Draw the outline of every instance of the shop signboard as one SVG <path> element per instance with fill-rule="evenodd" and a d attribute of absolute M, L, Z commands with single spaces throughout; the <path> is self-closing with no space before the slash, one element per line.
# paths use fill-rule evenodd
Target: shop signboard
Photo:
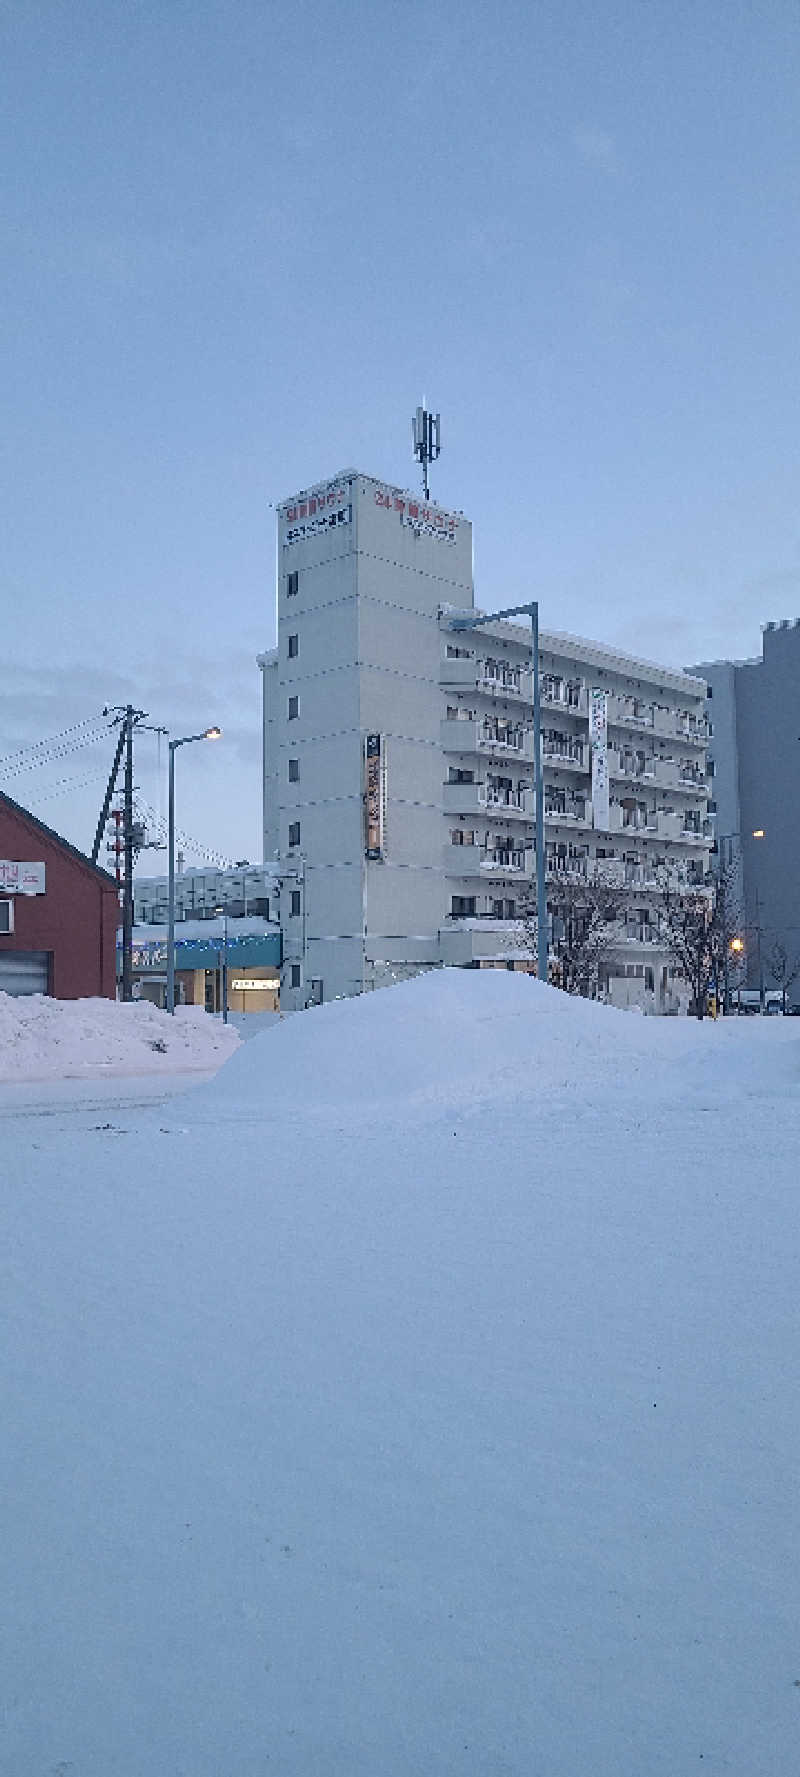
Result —
<path fill-rule="evenodd" d="M 46 868 L 44 862 L 25 862 L 0 859 L 0 891 L 7 894 L 37 895 L 45 893 Z"/>

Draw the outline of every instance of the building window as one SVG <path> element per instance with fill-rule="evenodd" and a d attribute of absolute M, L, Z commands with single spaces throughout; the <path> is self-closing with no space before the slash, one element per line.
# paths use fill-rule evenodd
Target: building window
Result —
<path fill-rule="evenodd" d="M 0 933 L 6 934 L 10 934 L 14 931 L 13 910 L 13 902 L 9 899 L 4 900 L 0 900 Z"/>
<path fill-rule="evenodd" d="M 288 762 L 288 782 L 299 782 L 299 758 L 290 758 Z"/>
<path fill-rule="evenodd" d="M 289 597 L 294 596 L 298 593 L 299 581 L 299 571 L 292 571 L 287 576 L 287 583 L 286 590 Z"/>
<path fill-rule="evenodd" d="M 289 823 L 288 836 L 288 843 L 290 848 L 299 846 L 300 842 L 300 821 Z"/>
<path fill-rule="evenodd" d="M 296 695 L 288 698 L 288 720 L 297 719 L 299 715 L 299 697 Z"/>
<path fill-rule="evenodd" d="M 299 638 L 297 634 L 290 634 L 288 638 L 288 658 L 294 658 L 298 657 L 299 647 Z"/>
<path fill-rule="evenodd" d="M 451 917 L 458 918 L 475 917 L 476 911 L 476 896 L 460 896 L 454 895 L 451 900 Z"/>
<path fill-rule="evenodd" d="M 290 984 L 293 989 L 301 988 L 301 966 L 298 964 L 292 964 L 290 970 Z"/>
<path fill-rule="evenodd" d="M 290 894 L 290 917 L 299 917 L 301 913 L 301 894 L 299 890 L 292 890 Z"/>

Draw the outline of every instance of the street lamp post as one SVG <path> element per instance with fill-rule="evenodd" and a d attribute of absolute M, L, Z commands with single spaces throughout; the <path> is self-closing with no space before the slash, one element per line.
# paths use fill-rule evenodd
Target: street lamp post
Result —
<path fill-rule="evenodd" d="M 228 913 L 227 906 L 220 906 L 215 909 L 215 915 L 223 917 L 223 948 L 220 954 L 220 999 L 223 1025 L 228 1023 Z"/>
<path fill-rule="evenodd" d="M 221 737 L 221 728 L 214 726 L 200 733 L 170 740 L 168 744 L 169 765 L 168 778 L 168 914 L 166 1010 L 174 1015 L 175 1005 L 175 782 L 175 752 L 181 746 L 203 740 L 215 740 Z"/>
<path fill-rule="evenodd" d="M 740 971 L 741 963 L 744 951 L 744 942 L 741 936 L 735 935 L 730 942 L 730 951 L 735 957 Z M 740 972 L 737 984 L 737 1010 L 741 1012 L 741 975 Z"/>
<path fill-rule="evenodd" d="M 732 833 L 717 835 L 717 845 L 719 849 L 718 894 L 722 900 L 723 908 L 727 910 L 728 896 L 728 889 L 725 877 L 726 870 L 733 865 L 733 841 L 742 839 L 741 830 Z M 741 941 L 734 939 L 728 944 L 726 931 L 723 931 L 724 943 L 723 978 L 723 1013 L 728 1012 L 729 990 L 729 950 L 737 954 L 742 954 L 744 947 Z M 756 842 L 765 838 L 765 831 L 762 827 L 751 831 L 751 836 Z M 762 978 L 760 955 L 760 923 L 758 927 L 759 949 L 759 971 Z M 724 848 L 727 842 L 730 847 L 726 860 Z M 760 988 L 763 1011 L 763 977 Z M 756 903 L 758 907 L 758 896 L 756 890 Z M 728 923 L 723 918 L 723 926 Z"/>
<path fill-rule="evenodd" d="M 456 616 L 450 619 L 454 631 L 469 630 L 519 615 L 530 616 L 531 632 L 533 692 L 533 731 L 536 843 L 537 968 L 539 979 L 546 983 L 548 978 L 548 935 L 547 918 L 543 764 L 541 742 L 541 723 L 538 600 L 529 602 L 479 617 Z"/>

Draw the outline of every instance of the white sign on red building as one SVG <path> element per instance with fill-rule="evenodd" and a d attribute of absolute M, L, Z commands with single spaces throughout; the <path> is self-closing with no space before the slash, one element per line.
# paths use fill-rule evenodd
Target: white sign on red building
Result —
<path fill-rule="evenodd" d="M 24 862 L 0 859 L 0 891 L 8 894 L 19 893 L 26 895 L 45 894 L 45 862 Z"/>

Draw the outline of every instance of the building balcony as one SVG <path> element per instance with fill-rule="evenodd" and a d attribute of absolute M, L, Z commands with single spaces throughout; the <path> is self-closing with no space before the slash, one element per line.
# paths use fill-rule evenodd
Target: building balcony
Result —
<path fill-rule="evenodd" d="M 708 846 L 713 842 L 714 834 L 713 821 L 708 817 L 702 818 L 697 825 L 686 826 L 683 812 L 668 810 L 659 810 L 657 817 L 659 837 L 675 841 L 681 841 L 702 846 Z"/>
<path fill-rule="evenodd" d="M 530 820 L 533 818 L 535 797 L 532 791 L 524 790 L 507 792 L 487 786 L 486 791 L 485 805 L 488 810 L 501 814 L 504 818 Z"/>
<path fill-rule="evenodd" d="M 634 785 L 641 785 L 643 790 L 661 781 L 657 768 L 657 761 L 648 757 L 643 770 L 626 762 L 617 754 L 610 750 L 608 757 L 609 778 Z"/>
<path fill-rule="evenodd" d="M 562 807 L 545 805 L 545 820 L 547 824 L 571 826 L 592 827 L 593 821 L 593 813 L 591 801 L 585 800 L 571 802 Z"/>
<path fill-rule="evenodd" d="M 549 882 L 555 883 L 561 880 L 575 882 L 586 881 L 590 879 L 591 869 L 591 861 L 584 857 L 568 857 L 548 855 L 546 862 L 546 877 Z"/>
<path fill-rule="evenodd" d="M 654 731 L 654 709 L 652 704 L 641 704 L 637 709 L 636 700 L 610 693 L 607 698 L 607 721 L 610 726 L 627 728 L 639 732 Z"/>
<path fill-rule="evenodd" d="M 533 743 L 531 731 L 524 729 L 515 734 L 510 730 L 507 736 L 493 729 L 491 724 L 477 719 L 454 719 L 448 718 L 440 723 L 440 741 L 443 752 L 460 754 L 478 753 L 509 761 L 516 760 L 533 763 Z"/>
<path fill-rule="evenodd" d="M 469 784 L 445 783 L 443 787 L 443 809 L 446 814 L 485 815 L 489 812 L 502 814 L 503 818 L 515 820 L 532 820 L 534 799 L 532 792 L 525 790 L 498 792 L 482 781 Z"/>
<path fill-rule="evenodd" d="M 705 715 L 699 716 L 677 710 L 657 707 L 654 714 L 654 732 L 658 737 L 671 740 L 676 739 L 698 746 L 706 747 L 710 738 L 708 722 Z"/>
<path fill-rule="evenodd" d="M 508 699 L 515 703 L 532 703 L 532 677 L 530 671 L 522 667 L 503 670 L 493 670 L 493 664 L 481 658 L 446 658 L 440 662 L 439 684 L 456 689 L 476 691 L 490 696 L 494 699 Z"/>
<path fill-rule="evenodd" d="M 450 844 L 444 847 L 444 869 L 446 876 L 461 879 L 468 877 L 475 878 L 498 875 L 519 877 L 530 876 L 529 855 L 524 848 L 518 847 L 501 848 Z"/>
<path fill-rule="evenodd" d="M 491 847 L 483 851 L 481 857 L 481 874 L 512 876 L 530 875 L 530 869 L 528 865 L 528 855 L 523 848 L 506 849 Z"/>
<path fill-rule="evenodd" d="M 543 768 L 549 767 L 581 773 L 588 773 L 589 767 L 583 748 L 572 749 L 567 745 L 562 746 L 556 743 L 543 740 Z"/>
<path fill-rule="evenodd" d="M 543 709 L 561 712 L 571 716 L 587 718 L 588 714 L 589 703 L 587 687 L 582 687 L 579 693 L 557 693 L 548 690 L 542 681 L 541 696 L 541 705 Z"/>

